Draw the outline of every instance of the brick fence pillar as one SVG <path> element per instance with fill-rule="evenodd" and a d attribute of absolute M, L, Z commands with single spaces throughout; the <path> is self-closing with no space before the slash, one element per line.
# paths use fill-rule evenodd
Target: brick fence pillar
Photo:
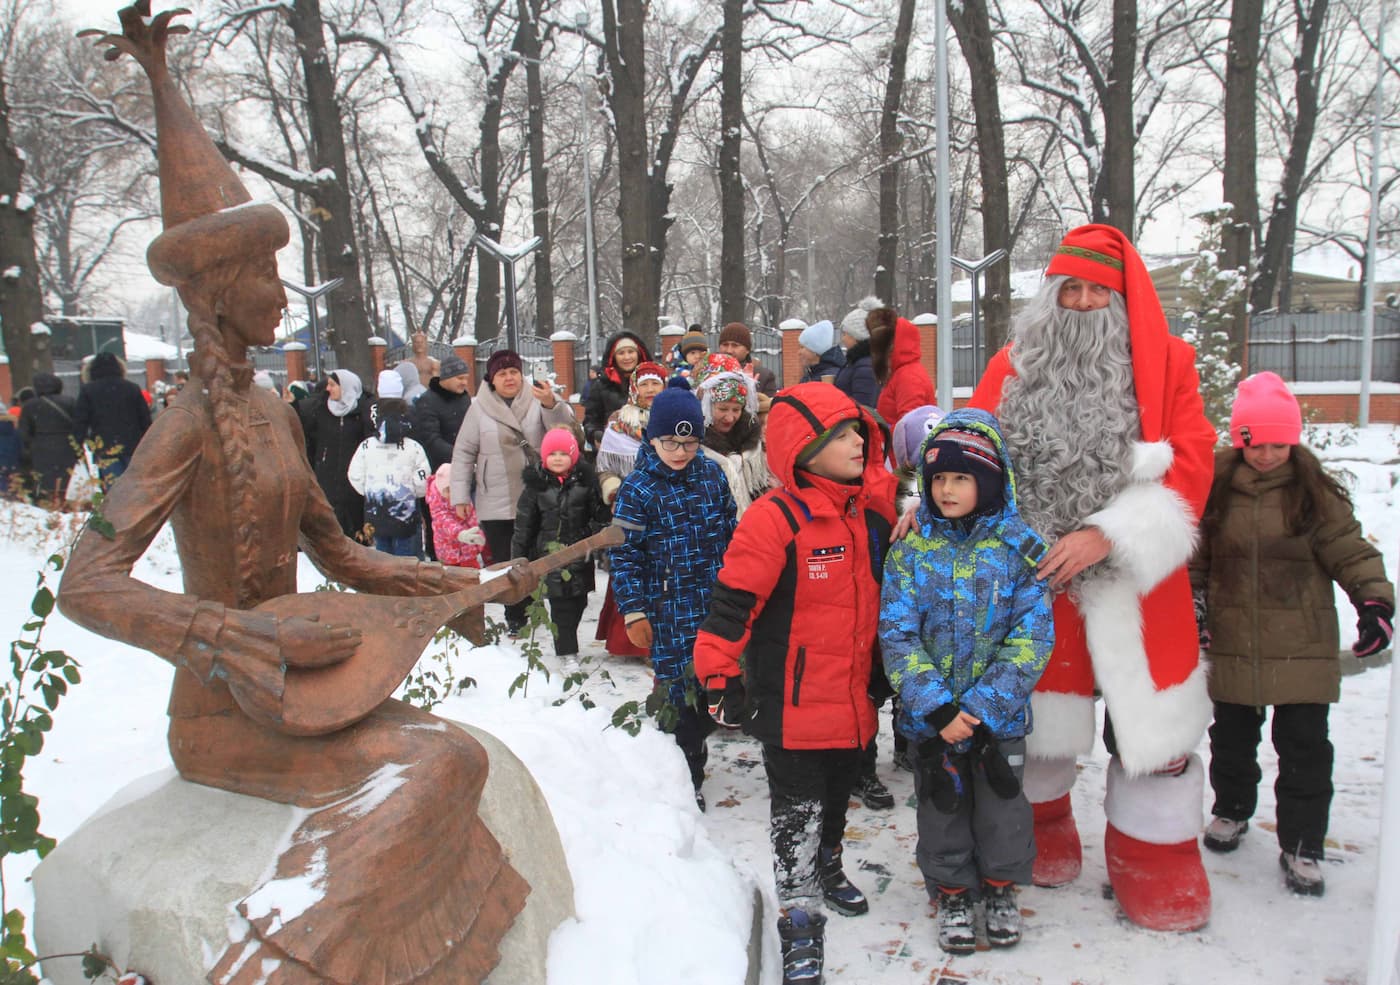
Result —
<path fill-rule="evenodd" d="M 368 341 L 370 348 L 372 370 L 376 378 L 386 367 L 387 341 L 377 337 L 371 337 Z"/>
<path fill-rule="evenodd" d="M 934 384 L 935 394 L 938 390 L 937 361 L 937 348 L 938 326 L 937 316 L 931 313 L 921 313 L 911 320 L 919 328 L 920 347 L 920 360 Z M 897 422 L 889 422 L 891 428 Z M 952 408 L 943 408 L 945 412 Z"/>
<path fill-rule="evenodd" d="M 164 358 L 146 358 L 145 363 L 145 389 L 154 395 L 154 387 L 156 382 L 164 382 L 166 377 L 166 368 Z"/>
<path fill-rule="evenodd" d="M 780 322 L 782 375 L 785 388 L 802 380 L 805 368 L 801 363 L 799 338 L 802 331 L 809 326 L 801 320 L 794 318 Z"/>
<path fill-rule="evenodd" d="M 0 397 L 5 408 L 9 406 L 13 396 L 13 386 L 8 357 L 0 354 Z"/>
<path fill-rule="evenodd" d="M 465 362 L 469 370 L 468 377 L 468 391 L 471 396 L 475 397 L 477 393 L 478 383 L 475 355 L 478 341 L 472 336 L 459 336 L 451 341 L 454 353 Z"/>
<path fill-rule="evenodd" d="M 663 366 L 669 368 L 671 347 L 677 344 L 687 331 L 682 325 L 668 324 L 658 331 L 657 351 L 654 359 Z"/>
<path fill-rule="evenodd" d="M 307 347 L 304 343 L 292 342 L 283 346 L 283 353 L 285 362 L 286 376 L 288 382 L 307 380 Z"/>
<path fill-rule="evenodd" d="M 569 396 L 577 391 L 575 375 L 575 351 L 577 338 L 574 333 L 567 331 L 557 331 L 549 337 L 552 344 L 553 365 L 557 383 L 563 387 L 563 399 L 568 400 Z"/>

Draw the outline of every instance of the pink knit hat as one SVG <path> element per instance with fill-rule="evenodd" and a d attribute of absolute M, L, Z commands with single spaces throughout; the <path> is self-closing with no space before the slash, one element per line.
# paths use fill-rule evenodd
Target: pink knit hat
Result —
<path fill-rule="evenodd" d="M 1302 422 L 1299 405 L 1282 378 L 1271 372 L 1261 372 L 1247 377 L 1238 385 L 1230 422 L 1230 435 L 1233 448 L 1270 444 L 1296 445 L 1300 443 Z"/>
<path fill-rule="evenodd" d="M 547 459 L 552 453 L 561 451 L 569 455 L 571 468 L 577 464 L 580 454 L 576 439 L 569 429 L 560 427 L 552 429 L 545 434 L 541 443 L 540 454 L 542 460 Z"/>

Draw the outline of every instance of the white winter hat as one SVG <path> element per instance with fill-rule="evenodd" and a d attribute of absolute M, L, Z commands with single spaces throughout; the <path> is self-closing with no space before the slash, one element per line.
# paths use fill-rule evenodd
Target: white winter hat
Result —
<path fill-rule="evenodd" d="M 822 320 L 807 327 L 799 334 L 799 345 L 820 356 L 834 346 L 834 328 L 830 320 Z"/>
<path fill-rule="evenodd" d="M 865 323 L 867 312 L 885 306 L 879 298 L 872 295 L 862 299 L 855 308 L 844 316 L 841 323 L 841 332 L 859 341 L 869 339 L 870 333 Z"/>
<path fill-rule="evenodd" d="M 404 391 L 404 384 L 402 376 L 396 370 L 384 370 L 379 373 L 377 380 L 377 390 L 379 398 L 402 398 Z"/>

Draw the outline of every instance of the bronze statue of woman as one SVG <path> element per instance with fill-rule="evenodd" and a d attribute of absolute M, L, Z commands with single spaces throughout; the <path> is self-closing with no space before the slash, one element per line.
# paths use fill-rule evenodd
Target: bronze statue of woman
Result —
<path fill-rule="evenodd" d="M 275 883 L 237 904 L 246 922 L 206 976 L 218 985 L 342 983 L 458 983 L 480 981 L 498 961 L 498 945 L 529 891 L 475 811 L 488 769 L 485 752 L 467 733 L 398 701 L 386 700 L 350 726 L 312 737 L 281 727 L 284 684 L 296 670 L 346 661 L 362 643 L 356 625 L 256 611 L 259 603 L 295 592 L 298 545 L 323 572 L 361 592 L 402 596 L 447 594 L 474 585 L 477 573 L 374 552 L 344 536 L 311 471 L 295 413 L 272 393 L 252 385 L 247 347 L 271 344 L 286 303 L 274 256 L 290 235 L 280 210 L 252 200 L 177 90 L 165 66 L 165 43 L 176 11 L 150 16 L 149 0 L 121 10 L 122 35 L 102 34 L 108 59 L 131 53 L 150 76 L 155 98 L 164 231 L 150 246 L 147 260 L 156 279 L 179 289 L 196 343 L 190 362 L 196 378 L 156 419 L 121 476 L 73 550 L 58 600 L 66 616 L 105 636 L 150 650 L 175 665 L 168 744 L 177 769 L 188 780 L 303 808 L 306 814 L 278 860 L 274 880 L 300 880 L 313 897 L 279 909 Z M 159 590 L 132 577 L 132 567 L 167 520 L 172 525 L 183 570 L 184 594 Z M 517 597 L 533 586 L 515 574 Z"/>

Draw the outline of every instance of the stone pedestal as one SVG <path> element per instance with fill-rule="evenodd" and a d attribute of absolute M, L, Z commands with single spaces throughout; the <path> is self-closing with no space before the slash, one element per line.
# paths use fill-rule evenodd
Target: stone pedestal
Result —
<path fill-rule="evenodd" d="M 225 948 L 233 906 L 270 876 L 285 841 L 304 815 L 295 808 L 186 782 L 172 770 L 133 782 L 66 839 L 34 871 L 35 910 L 34 933 L 38 954 L 83 951 L 94 943 L 122 968 L 140 972 L 159 985 L 198 985 Z M 549 935 L 564 920 L 574 916 L 572 881 L 548 804 L 527 769 L 498 739 L 473 727 L 464 726 L 489 753 L 490 770 L 480 804 L 480 815 L 503 846 L 513 866 L 532 886 L 525 907 L 500 944 L 501 959 L 487 981 L 503 985 L 545 985 Z M 43 969 L 52 985 L 84 985 L 79 962 L 65 959 Z"/>

